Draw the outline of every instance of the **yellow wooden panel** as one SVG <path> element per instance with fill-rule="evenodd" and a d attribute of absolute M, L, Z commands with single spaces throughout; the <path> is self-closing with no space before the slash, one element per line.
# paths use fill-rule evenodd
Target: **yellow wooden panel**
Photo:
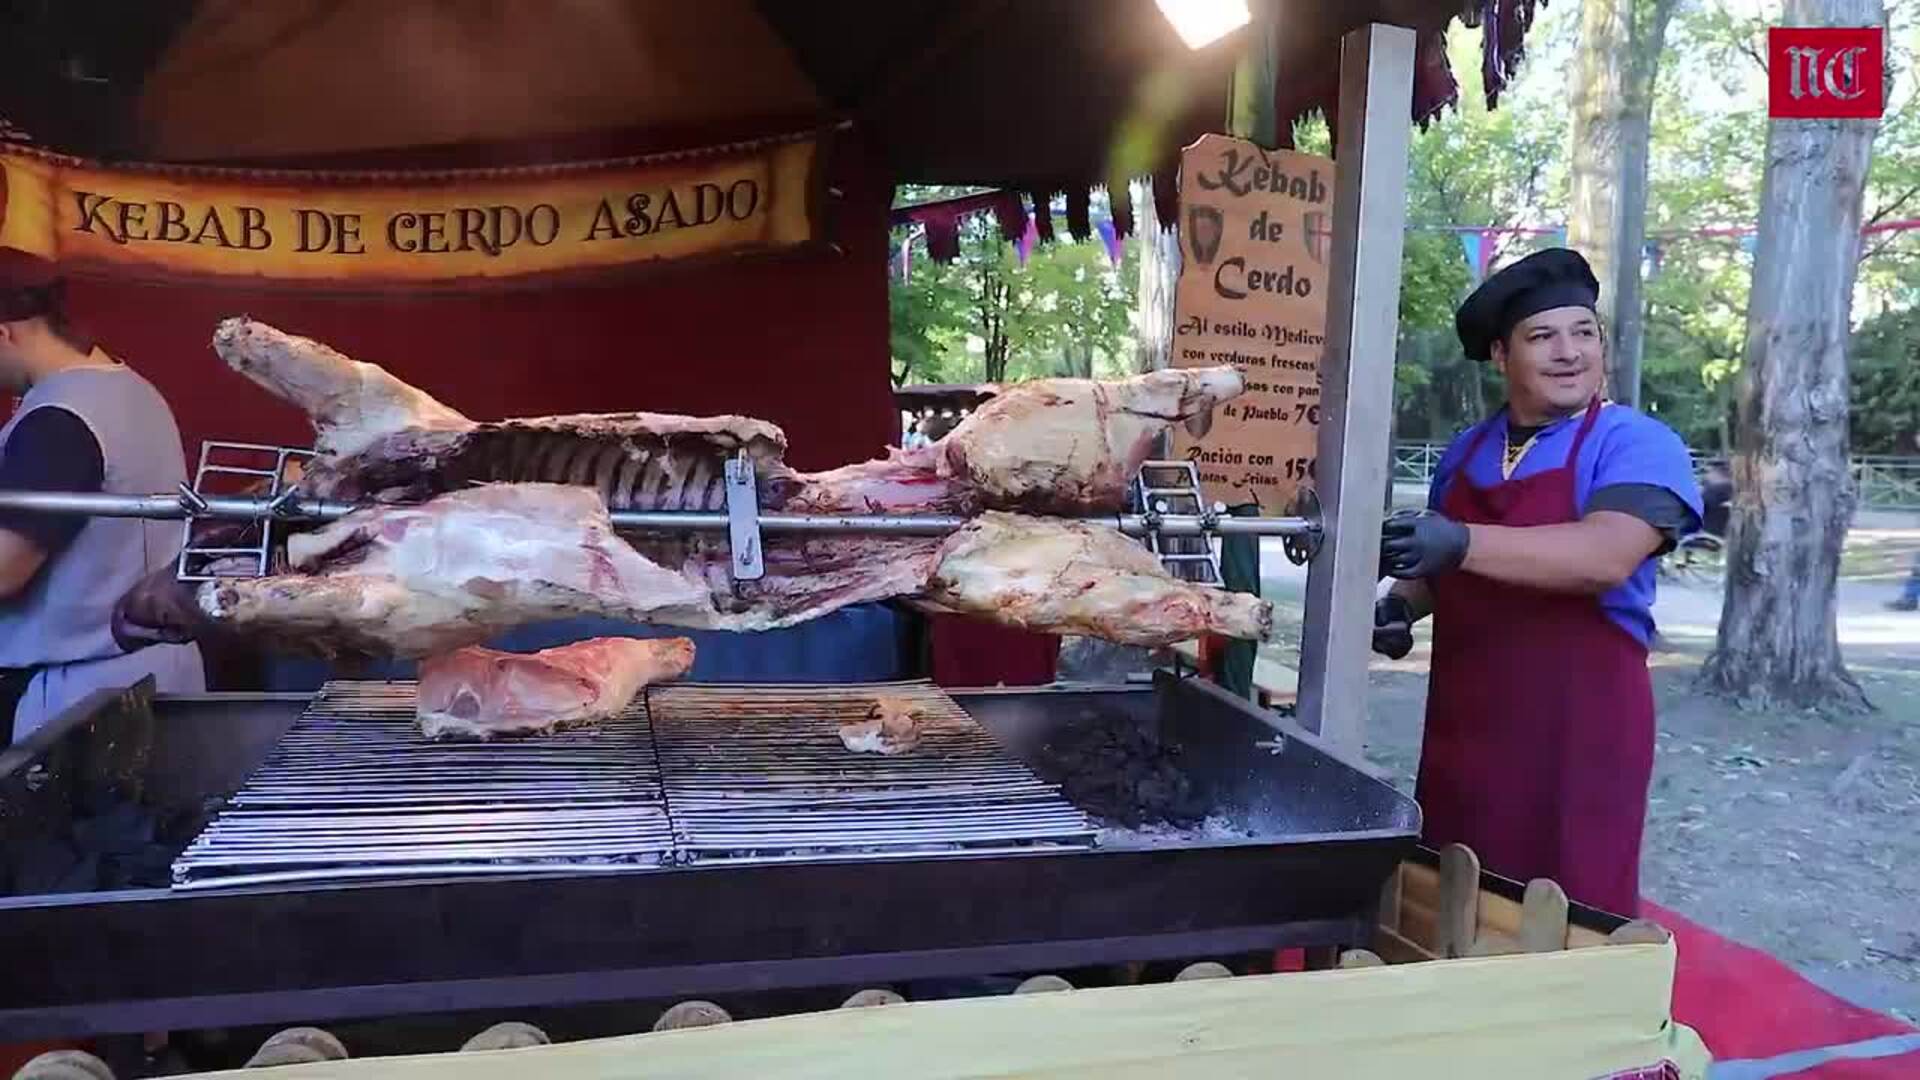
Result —
<path fill-rule="evenodd" d="M 1675 951 L 1670 943 L 1342 970 L 935 1002 L 881 1008 L 841 1010 L 695 1029 L 520 1049 L 286 1066 L 274 1075 L 283 1080 L 626 1080 L 752 1077 L 756 1080 L 842 1080 L 849 1077 L 979 1078 L 1016 1077 L 1124 1080 L 1143 1078 L 1291 1076 L 1392 1080 L 1431 1073 L 1438 1061 L 1458 1075 L 1565 1077 L 1600 1076 L 1674 1060 L 1686 1078 L 1703 1077 L 1707 1058 L 1696 1037 L 1668 1018 Z M 235 1072 L 230 1080 L 253 1080 L 257 1073 Z"/>

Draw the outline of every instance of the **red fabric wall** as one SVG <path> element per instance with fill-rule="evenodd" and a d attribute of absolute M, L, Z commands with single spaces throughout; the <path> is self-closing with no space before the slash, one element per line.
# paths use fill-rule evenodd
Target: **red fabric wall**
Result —
<path fill-rule="evenodd" d="M 208 346 L 218 320 L 241 313 L 325 342 L 351 356 L 377 363 L 477 419 L 583 411 L 646 410 L 695 414 L 734 412 L 774 421 L 789 433 L 791 464 L 808 469 L 872 457 L 898 435 L 889 377 L 886 234 L 891 183 L 846 139 L 832 147 L 830 168 L 843 197 L 831 201 L 830 236 L 844 249 L 660 270 L 620 283 L 462 296 L 322 297 L 291 291 L 73 281 L 70 292 L 74 314 L 111 351 L 151 378 L 175 408 L 192 466 L 201 438 L 309 445 L 312 436 L 303 416 L 224 367 Z"/>

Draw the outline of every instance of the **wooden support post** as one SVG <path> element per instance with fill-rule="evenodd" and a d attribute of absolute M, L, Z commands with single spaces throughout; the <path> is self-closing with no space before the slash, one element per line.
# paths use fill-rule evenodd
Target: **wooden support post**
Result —
<path fill-rule="evenodd" d="M 1371 610 L 1377 584 L 1383 489 L 1389 467 L 1386 437 L 1393 406 L 1393 376 L 1404 225 L 1415 33 L 1402 27 L 1373 24 L 1348 32 L 1342 43 L 1326 351 L 1321 365 L 1323 402 L 1315 481 L 1326 524 L 1325 540 L 1309 566 L 1300 677 L 1299 721 L 1337 747 L 1356 755 L 1363 741 L 1372 625 Z"/>

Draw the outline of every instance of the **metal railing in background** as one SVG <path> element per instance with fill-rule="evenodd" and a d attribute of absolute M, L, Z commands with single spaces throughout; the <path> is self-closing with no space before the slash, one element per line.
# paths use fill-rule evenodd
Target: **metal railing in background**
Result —
<path fill-rule="evenodd" d="M 1859 506 L 1872 509 L 1920 511 L 1920 457 L 1906 457 L 1883 455 L 1863 455 L 1854 457 L 1851 462 L 1859 493 Z"/>
<path fill-rule="evenodd" d="M 1445 448 L 1445 444 L 1428 442 L 1394 442 L 1391 463 L 1391 475 L 1394 483 L 1415 483 L 1424 485 L 1430 483 L 1434 472 Z"/>
<path fill-rule="evenodd" d="M 1859 491 L 1859 507 L 1863 509 L 1920 512 L 1920 456 L 1856 455 L 1849 460 Z M 1446 444 L 1428 442 L 1404 441 L 1393 444 L 1392 475 L 1394 483 L 1429 484 Z M 1721 456 L 1716 452 L 1693 450 L 1697 470 L 1704 470 L 1706 463 Z"/>

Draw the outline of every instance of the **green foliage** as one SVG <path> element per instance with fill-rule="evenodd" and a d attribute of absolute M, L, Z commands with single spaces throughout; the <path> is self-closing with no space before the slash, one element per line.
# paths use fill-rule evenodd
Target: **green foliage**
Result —
<path fill-rule="evenodd" d="M 1913 453 L 1920 448 L 1920 379 L 1914 376 L 1920 369 L 1920 309 L 1910 308 L 1869 319 L 1854 335 L 1850 360 L 1852 379 L 1852 434 L 1854 446 L 1882 453 Z"/>
<path fill-rule="evenodd" d="M 1655 89 L 1647 231 L 1660 256 L 1648 268 L 1643 404 L 1699 449 L 1723 449 L 1731 444 L 1731 402 L 1744 348 L 1752 256 L 1737 233 L 1756 223 L 1768 130 L 1763 101 L 1765 30 L 1779 21 L 1778 5 L 1696 0 L 1675 12 Z M 1448 43 L 1462 84 L 1462 106 L 1413 140 L 1409 177 L 1409 235 L 1405 249 L 1398 376 L 1398 437 L 1442 439 L 1498 400 L 1491 374 L 1463 360 L 1451 338 L 1451 308 L 1470 283 L 1451 273 L 1455 235 L 1420 231 L 1423 225 L 1555 226 L 1566 218 L 1566 58 L 1579 5 L 1554 5 L 1529 41 L 1530 56 L 1498 112 L 1481 108 L 1473 37 L 1457 28 Z M 1920 394 L 1920 317 L 1908 313 L 1920 305 L 1920 231 L 1870 231 L 1864 242 L 1855 307 L 1853 447 L 1861 453 L 1913 453 L 1911 402 Z M 1894 87 L 1876 145 L 1866 196 L 1867 224 L 1920 217 L 1920 119 L 1911 53 L 1920 5 L 1893 5 L 1889 38 Z M 1542 242 L 1516 238 L 1493 256 L 1503 264 Z"/>
<path fill-rule="evenodd" d="M 1458 234 L 1444 227 L 1464 224 L 1522 228 L 1551 226 L 1565 200 L 1565 110 L 1549 103 L 1550 89 L 1542 84 L 1517 85 L 1496 111 L 1487 111 L 1479 84 L 1478 32 L 1456 27 L 1449 39 L 1450 57 L 1462 83 L 1460 107 L 1414 135 L 1409 154 L 1408 231 L 1403 251 L 1399 346 L 1396 355 L 1397 438 L 1443 440 L 1484 414 L 1499 398 L 1498 377 L 1461 353 L 1453 322 L 1454 310 L 1476 282 Z M 1494 263 L 1506 263 L 1545 243 L 1547 239 L 1511 234 L 1495 238 Z M 1570 6 L 1547 9 L 1534 40 L 1548 50 L 1564 35 Z"/>
<path fill-rule="evenodd" d="M 932 261 L 923 233 L 895 230 L 892 239 L 896 260 L 903 241 L 911 244 L 910 270 L 904 283 L 895 271 L 890 284 L 891 344 L 895 384 L 997 382 L 1061 375 L 1110 376 L 1127 371 L 1132 351 L 1132 311 L 1138 276 L 1138 245 L 1128 237 L 1119 268 L 1112 265 L 1104 245 L 1096 240 L 1078 244 L 1065 235 L 1065 222 L 1056 215 L 1057 242 L 1036 246 L 1024 267 L 991 213 L 962 221 L 959 256 L 947 265 Z M 951 197 L 964 189 L 903 188 L 895 204 L 910 204 Z"/>
<path fill-rule="evenodd" d="M 1673 15 L 1654 91 L 1647 230 L 1659 256 L 1648 265 L 1643 403 L 1699 449 L 1722 449 L 1731 444 L 1731 401 L 1743 354 L 1752 256 L 1735 232 L 1755 225 L 1765 162 L 1764 57 L 1766 27 L 1780 22 L 1780 0 L 1688 0 Z M 1570 115 L 1565 98 L 1580 4 L 1545 7 L 1528 41 L 1529 56 L 1496 112 L 1482 104 L 1478 31 L 1456 25 L 1447 40 L 1462 104 L 1415 136 L 1411 145 L 1396 380 L 1398 438 L 1443 440 L 1499 402 L 1498 377 L 1462 356 L 1452 326 L 1453 310 L 1475 282 L 1458 235 L 1444 226 L 1554 228 L 1566 221 Z M 1122 267 L 1113 268 L 1099 243 L 1042 245 L 1023 268 L 989 215 L 964 226 L 961 257 L 949 266 L 934 265 L 916 236 L 910 277 L 892 285 L 894 371 L 898 382 L 961 382 L 1070 373 L 1119 374 L 1129 367 L 1139 254 L 1130 239 Z M 1914 77 L 1920 3 L 1889 4 L 1889 106 L 1876 141 L 1865 198 L 1867 224 L 1854 309 L 1852 446 L 1861 453 L 1914 453 L 1920 408 L 1920 231 L 1872 230 L 1871 225 L 1920 218 L 1920 81 Z M 1553 241 L 1550 236 L 1507 235 L 1492 256 L 1497 266 Z M 1294 143 L 1307 152 L 1327 153 L 1328 130 L 1318 117 L 1297 124 Z M 897 201 L 916 202 L 966 193 L 960 188 L 902 188 Z"/>
<path fill-rule="evenodd" d="M 1676 13 L 1655 99 L 1648 228 L 1651 237 L 1665 235 L 1660 269 L 1648 281 L 1649 308 L 1644 383 L 1648 405 L 1698 448 L 1725 448 L 1731 444 L 1731 399 L 1743 355 L 1752 258 L 1737 236 L 1674 236 L 1704 229 L 1752 228 L 1758 215 L 1767 131 L 1764 110 L 1745 106 L 1763 93 L 1765 29 L 1779 20 L 1778 4 L 1734 5 L 1721 0 L 1703 0 Z M 1894 363 L 1904 341 L 1920 342 L 1920 320 L 1906 314 L 1920 299 L 1920 239 L 1914 232 L 1870 232 L 1864 240 L 1854 304 L 1853 379 L 1853 450 L 1862 453 L 1913 452 L 1912 444 L 1899 445 L 1904 420 L 1900 403 L 1920 394 L 1920 365 Z M 1894 80 L 1894 94 L 1876 140 L 1865 196 L 1866 225 L 1920 215 L 1920 118 L 1912 107 L 1914 83 L 1910 75 Z M 1916 13 L 1912 5 L 1891 6 L 1889 67 L 1908 70 Z"/>

